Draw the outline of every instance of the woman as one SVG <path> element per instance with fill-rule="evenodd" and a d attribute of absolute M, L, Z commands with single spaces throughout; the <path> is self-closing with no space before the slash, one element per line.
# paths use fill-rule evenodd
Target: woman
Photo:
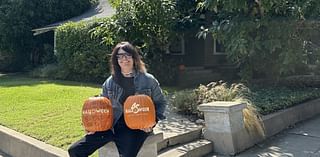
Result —
<path fill-rule="evenodd" d="M 104 83 L 102 87 L 102 96 L 109 98 L 111 100 L 113 108 L 113 128 L 110 130 L 99 132 L 89 132 L 81 139 L 72 145 L 68 150 L 70 157 L 86 157 L 93 153 L 94 151 L 111 141 L 114 141 L 118 149 L 120 156 L 125 157 L 136 157 L 144 141 L 152 130 L 152 128 L 148 128 L 140 130 L 135 130 L 128 128 L 124 121 L 123 112 L 123 104 L 128 96 L 138 94 L 144 94 L 150 96 L 155 104 L 156 112 L 156 119 L 161 120 L 165 118 L 164 113 L 166 105 L 166 100 L 165 100 L 161 89 L 157 80 L 150 74 L 146 72 L 146 69 L 144 64 L 140 57 L 136 48 L 128 42 L 122 42 L 117 44 L 113 50 L 111 58 L 111 75 Z"/>

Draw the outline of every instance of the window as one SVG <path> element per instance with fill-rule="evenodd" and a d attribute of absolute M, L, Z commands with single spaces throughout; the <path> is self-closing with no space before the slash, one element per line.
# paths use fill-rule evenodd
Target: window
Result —
<path fill-rule="evenodd" d="M 184 55 L 185 53 L 185 43 L 184 36 L 178 36 L 172 40 L 168 48 L 166 53 L 174 55 Z"/>
<path fill-rule="evenodd" d="M 218 41 L 215 39 L 214 38 L 214 43 L 213 54 L 216 55 L 226 55 L 225 49 L 223 45 Z"/>

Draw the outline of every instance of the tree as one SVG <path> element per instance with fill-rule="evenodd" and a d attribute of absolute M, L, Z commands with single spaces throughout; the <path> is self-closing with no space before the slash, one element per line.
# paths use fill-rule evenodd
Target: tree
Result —
<path fill-rule="evenodd" d="M 212 11 L 214 15 L 210 24 L 211 25 L 203 26 L 199 36 L 204 37 L 208 34 L 212 34 L 217 39 L 224 44 L 229 58 L 237 64 L 241 69 L 240 75 L 245 80 L 249 80 L 255 77 L 266 77 L 275 79 L 281 76 L 306 72 L 307 66 L 311 62 L 310 58 L 319 57 L 319 46 L 317 42 L 319 33 L 320 1 L 316 0 L 293 0 L 289 1 L 285 0 L 231 0 L 227 1 L 215 0 L 203 0 L 198 4 L 200 8 Z M 319 58 L 314 62 L 319 62 Z"/>
<path fill-rule="evenodd" d="M 10 62 L 0 63 L 1 70 L 12 71 L 20 71 L 29 66 L 35 66 L 42 63 L 41 59 L 44 53 L 44 44 L 52 42 L 53 37 L 52 34 L 35 37 L 32 34 L 32 29 L 41 27 L 54 22 L 72 17 L 83 12 L 89 8 L 92 0 L 18 0 L 0 0 L 0 7 L 0 53 L 6 53 L 6 55 L 10 55 L 13 60 Z"/>
<path fill-rule="evenodd" d="M 163 83 L 168 84 L 172 84 L 175 76 L 176 69 L 171 67 L 175 67 L 173 60 L 168 59 L 164 57 L 169 44 L 169 38 L 173 31 L 177 13 L 175 9 L 175 0 L 124 0 L 120 1 L 114 0 L 112 1 L 117 4 L 116 15 L 113 17 L 116 27 L 110 27 L 109 21 L 103 23 L 93 31 L 95 35 L 105 37 L 104 40 L 107 44 L 111 41 L 129 41 L 142 50 L 141 53 L 150 71 L 155 74 L 158 79 Z M 110 40 L 110 31 L 117 35 L 113 40 Z M 163 64 L 164 61 L 167 64 Z"/>

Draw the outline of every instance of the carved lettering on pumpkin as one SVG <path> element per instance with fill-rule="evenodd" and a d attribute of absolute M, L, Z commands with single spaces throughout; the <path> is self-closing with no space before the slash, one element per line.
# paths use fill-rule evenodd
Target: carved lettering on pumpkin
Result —
<path fill-rule="evenodd" d="M 149 107 L 140 107 L 140 104 L 136 103 L 134 103 L 131 107 L 130 109 L 126 109 L 126 111 L 124 112 L 128 113 L 132 113 L 136 114 L 140 112 L 149 112 L 150 108 L 149 110 Z"/>
<path fill-rule="evenodd" d="M 111 112 L 107 109 L 87 109 L 89 110 L 85 110 L 84 109 L 83 114 L 91 115 L 97 113 L 105 114 Z"/>

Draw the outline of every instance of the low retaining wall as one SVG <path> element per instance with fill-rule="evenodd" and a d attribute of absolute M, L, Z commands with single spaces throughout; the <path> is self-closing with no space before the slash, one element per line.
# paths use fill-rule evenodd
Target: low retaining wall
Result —
<path fill-rule="evenodd" d="M 67 152 L 61 149 L 45 143 L 15 131 L 2 126 L 0 126 L 0 149 L 5 153 L 13 157 L 68 157 L 68 156 Z"/>
<path fill-rule="evenodd" d="M 205 138 L 214 142 L 214 150 L 218 153 L 228 155 L 233 155 L 238 153 L 264 140 L 264 138 L 256 133 L 248 132 L 245 128 L 243 122 L 243 116 L 242 111 L 245 107 L 245 105 L 240 103 L 232 102 L 213 102 L 211 103 L 203 104 L 199 106 L 199 110 L 204 112 L 205 121 L 206 125 L 204 135 Z M 269 137 L 275 135 L 289 126 L 312 117 L 320 113 L 320 98 L 315 100 L 309 101 L 287 109 L 262 117 L 263 122 L 265 129 L 265 137 Z"/>
<path fill-rule="evenodd" d="M 214 150 L 224 154 L 236 154 L 246 149 L 263 140 L 264 139 L 256 135 L 249 134 L 244 128 L 241 122 L 243 119 L 242 114 L 238 114 L 244 106 L 233 102 L 229 102 L 229 105 L 221 105 L 215 106 L 214 103 L 204 104 L 201 110 L 205 110 L 204 112 L 206 120 L 206 127 L 205 138 L 206 138 L 214 142 L 215 148 Z M 67 152 L 59 148 L 50 145 L 15 131 L 2 126 L 0 126 L 0 150 L 9 155 L 15 157 L 68 157 Z M 262 117 L 265 128 L 266 137 L 273 136 L 289 126 L 312 117 L 320 113 L 320 99 L 316 99 L 272 114 Z M 212 122 L 216 121 L 217 123 L 208 123 L 208 117 L 210 120 L 210 115 L 207 111 L 211 113 L 220 115 L 218 119 L 211 118 Z M 223 126 L 209 126 L 213 124 L 220 124 Z M 211 133 L 209 128 L 213 128 Z M 220 140 L 215 139 L 220 137 Z"/>
<path fill-rule="evenodd" d="M 265 132 L 267 137 L 273 136 L 289 126 L 301 121 L 308 119 L 318 114 L 320 114 L 320 99 L 315 99 L 317 100 L 312 100 L 298 105 L 278 112 L 268 115 L 262 117 L 264 125 L 265 125 Z"/>
<path fill-rule="evenodd" d="M 138 154 L 137 153 L 137 157 L 157 157 L 157 151 L 158 151 L 157 147 L 157 143 L 161 142 L 163 139 L 163 133 L 159 133 L 155 134 L 152 133 L 152 134 L 148 136 L 146 140 L 142 146 Z M 117 148 L 114 142 L 109 142 L 109 143 L 105 145 L 99 149 L 99 157 L 119 157 L 118 149 Z"/>

